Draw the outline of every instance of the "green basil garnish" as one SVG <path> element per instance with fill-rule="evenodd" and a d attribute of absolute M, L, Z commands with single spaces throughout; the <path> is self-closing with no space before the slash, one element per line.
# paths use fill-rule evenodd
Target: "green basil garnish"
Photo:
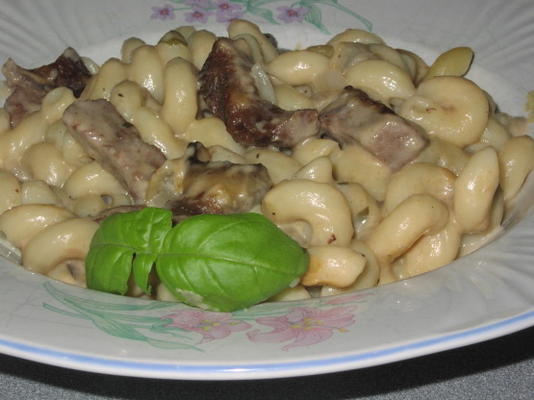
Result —
<path fill-rule="evenodd" d="M 286 288 L 306 271 L 308 264 L 308 253 L 266 218 L 259 214 L 201 215 L 190 217 L 173 227 L 171 211 L 155 208 L 146 208 L 139 211 L 114 215 L 104 220 L 93 238 L 86 260 L 87 284 L 89 288 L 124 295 L 128 289 L 128 281 L 133 271 L 134 282 L 146 292 L 150 293 L 149 276 L 154 266 L 159 278 L 178 300 L 191 305 L 217 311 L 231 311 L 244 308 L 263 301 Z"/>

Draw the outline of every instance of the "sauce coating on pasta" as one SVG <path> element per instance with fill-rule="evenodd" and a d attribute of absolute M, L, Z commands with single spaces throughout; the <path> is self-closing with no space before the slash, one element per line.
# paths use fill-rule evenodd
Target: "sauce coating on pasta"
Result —
<path fill-rule="evenodd" d="M 229 24 L 227 39 L 186 26 L 169 31 L 154 45 L 133 37 L 125 41 L 119 58 L 111 58 L 101 65 L 88 64 L 70 47 L 54 63 L 29 71 L 8 60 L 2 69 L 10 92 L 0 113 L 0 231 L 20 252 L 23 267 L 69 283 L 85 287 L 84 259 L 100 222 L 108 216 L 150 206 L 171 209 L 176 224 L 195 214 L 228 214 L 251 212 L 263 214 L 308 252 L 309 266 L 298 282 L 272 298 L 279 301 L 331 295 L 397 281 L 441 267 L 485 244 L 497 231 L 534 165 L 534 140 L 527 134 L 526 119 L 499 112 L 489 95 L 466 75 L 473 58 L 473 50 L 464 47 L 447 50 L 430 65 L 409 50 L 391 48 L 379 36 L 355 29 L 348 30 L 323 43 L 301 50 L 282 50 L 253 23 L 236 19 Z M 172 300 L 154 275 L 152 298 Z M 128 295 L 139 296 L 143 293 L 131 282 Z"/>

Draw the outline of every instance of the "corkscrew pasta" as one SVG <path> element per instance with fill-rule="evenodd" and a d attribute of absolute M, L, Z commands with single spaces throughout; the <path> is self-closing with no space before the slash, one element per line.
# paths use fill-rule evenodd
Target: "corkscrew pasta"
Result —
<path fill-rule="evenodd" d="M 191 142 L 201 143 L 211 163 L 263 164 L 273 185 L 251 211 L 264 214 L 310 253 L 309 268 L 297 285 L 275 296 L 272 300 L 289 300 L 336 294 L 400 280 L 438 268 L 480 247 L 500 226 L 534 166 L 534 141 L 527 133 L 525 119 L 511 117 L 499 111 L 485 90 L 465 76 L 473 60 L 473 50 L 462 46 L 441 54 L 431 65 L 409 50 L 392 48 L 376 34 L 356 29 L 345 30 L 325 43 L 298 50 L 281 50 L 257 25 L 238 19 L 228 25 L 228 34 L 238 50 L 251 59 L 250 75 L 261 100 L 288 112 L 310 109 L 321 116 L 347 109 L 332 107 L 349 87 L 363 91 L 374 107 L 387 107 L 364 124 L 346 115 L 335 123 L 353 123 L 355 131 L 373 126 L 377 129 L 383 114 L 393 115 L 419 133 L 423 148 L 399 166 L 390 162 L 360 138 L 341 139 L 321 125 L 320 131 L 290 146 L 250 146 L 236 140 L 224 119 L 207 110 L 200 95 L 199 75 L 218 38 L 210 32 L 185 26 L 169 31 L 154 46 L 134 37 L 124 41 L 119 58 L 110 58 L 100 66 L 88 61 L 91 76 L 79 98 L 83 100 L 106 99 L 127 123 L 133 125 L 144 142 L 157 147 L 167 161 L 151 176 L 146 199 L 150 205 L 166 197 L 162 185 L 169 190 L 183 189 Z M 24 268 L 85 287 L 83 262 L 101 214 L 114 208 L 133 206 L 135 201 L 125 184 L 87 152 L 62 120 L 63 112 L 78 99 L 68 87 L 58 87 L 46 93 L 39 110 L 28 114 L 18 125 L 12 127 L 7 109 L 0 109 L 0 231 L 21 253 Z M 168 300 L 170 295 L 160 284 L 153 297 Z M 133 285 L 129 295 L 141 295 Z"/>

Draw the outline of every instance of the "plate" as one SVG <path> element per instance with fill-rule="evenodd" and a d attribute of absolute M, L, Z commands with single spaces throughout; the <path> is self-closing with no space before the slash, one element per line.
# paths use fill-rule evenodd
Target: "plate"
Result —
<path fill-rule="evenodd" d="M 175 304 L 125 298 L 69 286 L 31 273 L 5 259 L 0 259 L 0 351 L 6 354 L 63 367 L 110 374 L 177 379 L 253 379 L 310 375 L 366 367 L 441 351 L 497 337 L 534 325 L 534 215 L 530 212 L 534 197 L 534 182 L 531 178 L 504 230 L 495 242 L 445 267 L 411 279 L 360 292 L 299 302 L 268 303 L 233 313 L 211 313 Z M 534 67 L 534 5 L 530 0 L 502 2 L 497 0 L 435 2 L 408 0 L 393 5 L 387 1 L 302 0 L 297 2 L 232 0 L 119 1 L 96 0 L 91 2 L 59 0 L 45 2 L 1 0 L 0 5 L 0 63 L 10 56 L 23 66 L 36 66 L 52 59 L 68 45 L 99 62 L 120 50 L 121 41 L 134 35 L 152 42 L 172 27 L 191 23 L 223 34 L 228 18 L 247 17 L 275 35 L 282 46 L 288 47 L 325 42 L 328 37 L 348 27 L 366 29 L 381 35 L 389 44 L 413 50 L 429 61 L 442 51 L 455 46 L 468 45 L 475 49 L 476 59 L 469 77 L 490 90 L 503 110 L 515 115 L 522 114 Z"/>

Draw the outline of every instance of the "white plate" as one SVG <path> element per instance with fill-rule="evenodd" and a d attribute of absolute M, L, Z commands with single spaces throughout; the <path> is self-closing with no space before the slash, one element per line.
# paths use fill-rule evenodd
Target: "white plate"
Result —
<path fill-rule="evenodd" d="M 444 268 L 412 279 L 359 293 L 296 303 L 270 303 L 231 314 L 213 314 L 173 304 L 135 300 L 68 286 L 30 273 L 0 258 L 0 350 L 7 354 L 64 367 L 121 375 L 184 379 L 241 379 L 283 377 L 323 373 L 377 365 L 457 347 L 507 334 L 534 324 L 534 217 L 532 213 L 517 224 L 513 217 L 508 230 L 494 243 Z M 470 77 L 489 90 L 504 110 L 514 114 L 523 114 L 527 90 L 534 89 L 534 4 L 530 1 L 450 1 L 446 2 L 406 0 L 402 2 L 311 0 L 300 2 L 307 4 L 308 18 L 286 24 L 277 16 L 293 1 L 234 1 L 234 12 L 259 23 L 278 38 L 283 47 L 323 42 L 331 35 L 349 27 L 369 29 L 384 37 L 389 44 L 414 50 L 430 61 L 440 52 L 453 46 L 468 45 L 475 49 L 477 56 Z M 186 18 L 192 11 L 191 1 L 168 1 L 166 6 L 158 1 L 91 1 L 51 0 L 46 2 L 1 0 L 0 5 L 0 63 L 10 56 L 24 66 L 36 66 L 52 59 L 69 45 L 98 61 L 117 53 L 122 40 L 133 35 L 154 40 L 171 27 L 187 24 Z M 534 200 L 534 184 L 532 178 L 518 211 L 525 213 Z M 222 33 L 225 25 L 215 23 L 217 12 L 208 14 L 208 27 Z M 278 25 L 265 21 L 271 14 Z"/>

